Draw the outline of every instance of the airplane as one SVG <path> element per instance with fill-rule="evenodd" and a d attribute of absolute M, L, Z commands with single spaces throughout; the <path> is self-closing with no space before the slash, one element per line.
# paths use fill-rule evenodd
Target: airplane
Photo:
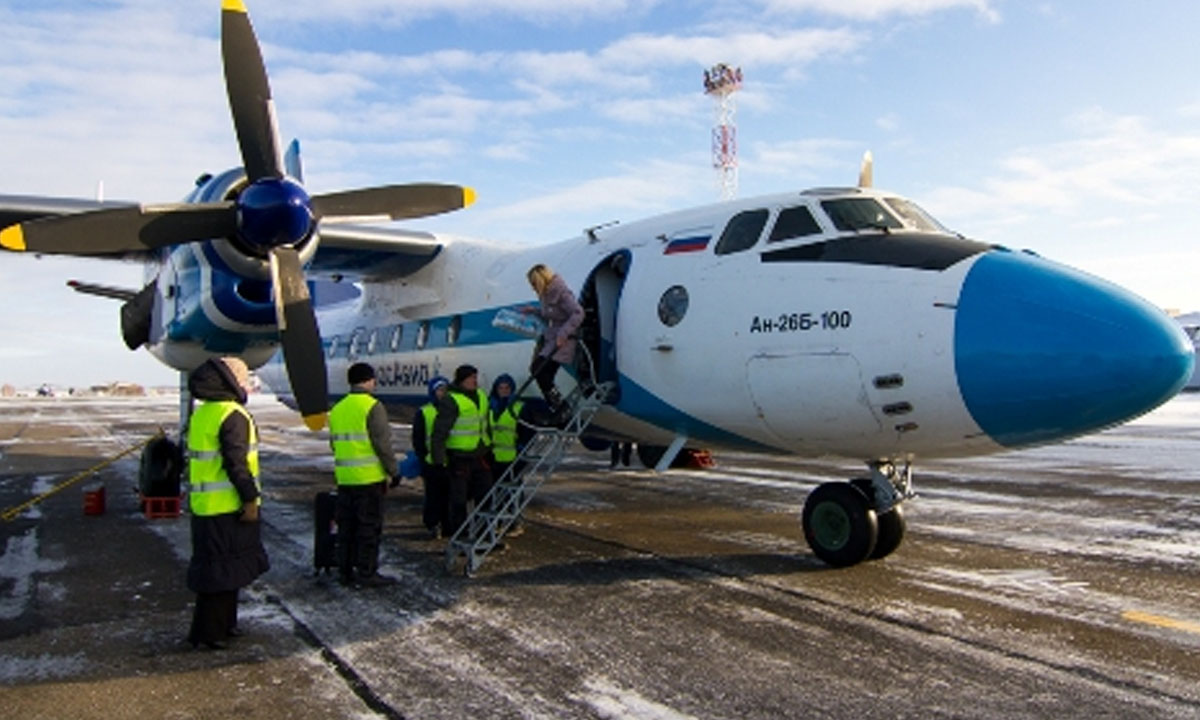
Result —
<path fill-rule="evenodd" d="M 369 362 L 378 374 L 377 395 L 399 420 L 425 401 L 427 380 L 467 362 L 480 368 L 482 384 L 504 372 L 520 377 L 529 363 L 534 340 L 505 328 L 502 319 L 535 302 L 525 274 L 534 263 L 546 263 L 568 282 L 587 312 L 580 334 L 583 361 L 557 376 L 564 395 L 578 382 L 609 383 L 613 389 L 586 431 L 594 441 L 637 440 L 644 460 L 664 470 L 685 447 L 704 447 L 861 459 L 865 476 L 817 485 L 805 500 L 801 522 L 814 555 L 837 568 L 886 557 L 901 545 L 906 529 L 902 505 L 914 497 L 913 468 L 918 459 L 981 455 L 1063 441 L 1128 421 L 1169 400 L 1193 373 L 1195 351 L 1177 324 L 1151 303 L 1115 285 L 1026 251 L 988 244 L 948 230 L 911 200 L 873 187 L 869 154 L 853 187 L 826 187 L 727 201 L 632 222 L 590 227 L 574 238 L 535 247 L 516 247 L 460 236 L 362 223 L 413 218 L 470 206 L 474 191 L 454 185 L 401 185 L 311 196 L 303 190 L 299 145 L 281 149 L 265 67 L 243 1 L 222 1 L 222 45 L 226 82 L 244 167 L 202 177 L 184 203 L 154 206 L 0 195 L 0 246 L 11 251 L 145 259 L 145 287 L 121 289 L 79 283 L 76 290 L 121 299 L 121 331 L 130 349 L 142 347 L 183 374 L 213 355 L 238 354 L 317 430 L 331 401 L 347 392 L 344 372 L 352 362 Z"/>

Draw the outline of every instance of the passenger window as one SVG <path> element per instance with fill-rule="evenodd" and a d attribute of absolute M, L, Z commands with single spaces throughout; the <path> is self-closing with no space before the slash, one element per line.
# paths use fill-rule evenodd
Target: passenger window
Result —
<path fill-rule="evenodd" d="M 390 340 L 389 347 L 392 352 L 398 351 L 403 335 L 403 325 L 397 325 L 395 327 Z"/>
<path fill-rule="evenodd" d="M 428 342 L 430 326 L 430 321 L 426 320 L 421 322 L 418 328 L 416 340 L 416 349 L 420 350 L 424 348 Z"/>
<path fill-rule="evenodd" d="M 822 232 L 811 212 L 805 205 L 782 210 L 779 215 L 768 239 L 768 243 L 772 243 L 804 236 L 818 234 Z"/>
<path fill-rule="evenodd" d="M 336 357 L 338 351 L 339 341 L 338 336 L 333 336 L 330 340 L 327 353 L 327 357 L 331 359 Z"/>
<path fill-rule="evenodd" d="M 747 211 L 737 214 L 729 221 L 716 246 L 715 253 L 721 255 L 737 252 L 750 248 L 756 243 L 762 231 L 768 217 L 768 212 L 765 208 L 759 210 Z"/>
<path fill-rule="evenodd" d="M 458 341 L 461 330 L 462 319 L 461 315 L 455 315 L 451 320 L 447 328 L 447 337 L 446 339 L 447 345 L 455 345 Z"/>
<path fill-rule="evenodd" d="M 361 347 L 364 330 L 360 328 L 354 331 L 349 339 L 347 355 L 350 360 L 357 359 Z"/>
<path fill-rule="evenodd" d="M 369 355 L 374 355 L 378 348 L 377 337 L 381 331 L 378 329 L 372 329 L 369 333 L 367 339 L 365 352 Z"/>

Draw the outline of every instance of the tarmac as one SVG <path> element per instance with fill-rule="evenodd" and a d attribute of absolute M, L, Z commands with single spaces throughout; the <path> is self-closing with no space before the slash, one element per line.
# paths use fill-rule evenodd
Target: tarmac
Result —
<path fill-rule="evenodd" d="M 193 650 L 184 640 L 193 598 L 183 585 L 189 546 L 187 517 L 147 519 L 136 496 L 136 453 L 0 524 L 0 707 L 13 718 L 648 718 L 1200 718 L 1200 396 L 1184 396 L 1131 425 L 1058 447 L 972 460 L 922 463 L 915 472 L 919 497 L 905 505 L 910 529 L 904 546 L 887 559 L 837 571 L 823 566 L 805 547 L 797 516 L 806 493 L 819 482 L 862 474 L 858 464 L 715 452 L 717 467 L 656 473 L 640 467 L 608 469 L 608 454 L 576 450 L 527 510 L 526 531 L 471 578 L 445 570 L 441 541 L 430 540 L 420 524 L 420 483 L 407 483 L 389 495 L 382 568 L 395 585 L 352 591 L 311 570 L 312 495 L 332 484 L 327 442 L 267 396 L 251 401 L 263 437 L 264 534 L 273 569 L 242 593 L 241 624 L 249 632 L 224 651 Z M 0 399 L 0 509 L 18 505 L 175 423 L 175 398 L 109 399 Z M 106 487 L 104 514 L 83 513 L 97 482 Z M 407 427 L 396 425 L 397 445 L 407 447 Z"/>

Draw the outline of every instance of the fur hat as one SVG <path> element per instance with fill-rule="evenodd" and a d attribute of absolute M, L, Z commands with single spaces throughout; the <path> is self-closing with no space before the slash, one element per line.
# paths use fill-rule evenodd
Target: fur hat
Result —
<path fill-rule="evenodd" d="M 220 362 L 222 362 L 231 374 L 241 388 L 246 389 L 250 387 L 249 372 L 248 367 L 244 361 L 238 357 L 228 356 L 220 358 Z"/>

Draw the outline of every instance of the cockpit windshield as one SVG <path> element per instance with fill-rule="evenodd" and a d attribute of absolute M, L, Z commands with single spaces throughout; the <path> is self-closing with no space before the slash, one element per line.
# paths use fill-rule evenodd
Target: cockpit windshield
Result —
<path fill-rule="evenodd" d="M 873 198 L 842 198 L 821 201 L 821 206 L 836 228 L 841 231 L 856 232 L 867 230 L 886 230 L 903 228 L 903 224 L 879 202 Z"/>
<path fill-rule="evenodd" d="M 920 230 L 935 232 L 950 233 L 947 229 L 915 203 L 907 199 L 896 197 L 884 198 L 885 203 L 897 214 L 903 218 L 909 224 Z"/>

